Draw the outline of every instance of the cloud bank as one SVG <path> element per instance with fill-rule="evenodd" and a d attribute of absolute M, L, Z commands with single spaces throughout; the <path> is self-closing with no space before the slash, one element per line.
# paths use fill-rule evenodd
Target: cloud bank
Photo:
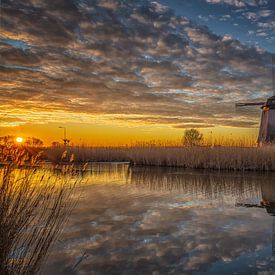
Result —
<path fill-rule="evenodd" d="M 230 36 L 217 36 L 208 29 L 197 25 L 184 17 L 176 16 L 172 10 L 156 2 L 107 0 L 44 1 L 40 0 L 17 1 L 3 0 L 1 11 L 1 26 L 0 47 L 1 61 L 0 65 L 1 81 L 0 95 L 1 105 L 0 110 L 2 127 L 31 122 L 36 123 L 56 121 L 85 121 L 105 115 L 119 121 L 166 124 L 178 128 L 191 126 L 206 127 L 216 126 L 255 127 L 258 123 L 258 112 L 236 112 L 234 105 L 236 101 L 261 101 L 271 94 L 271 78 L 268 66 L 271 54 L 259 48 L 245 46 Z M 222 2 L 252 4 L 256 1 L 228 1 Z"/>

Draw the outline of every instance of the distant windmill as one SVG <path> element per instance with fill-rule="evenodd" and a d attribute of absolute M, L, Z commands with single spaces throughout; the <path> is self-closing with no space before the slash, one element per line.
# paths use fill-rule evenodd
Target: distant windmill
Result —
<path fill-rule="evenodd" d="M 269 97 L 266 102 L 246 103 L 238 103 L 237 102 L 236 107 L 250 106 L 261 106 L 262 112 L 261 120 L 258 138 L 258 145 L 270 144 L 275 142 L 275 56 L 273 53 L 272 58 L 272 86 L 273 96 Z"/>

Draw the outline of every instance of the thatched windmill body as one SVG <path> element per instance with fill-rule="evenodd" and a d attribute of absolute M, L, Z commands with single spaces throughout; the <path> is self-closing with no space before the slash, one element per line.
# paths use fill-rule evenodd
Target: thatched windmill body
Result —
<path fill-rule="evenodd" d="M 252 106 L 261 106 L 262 111 L 261 120 L 258 138 L 258 144 L 259 146 L 268 144 L 275 143 L 275 65 L 274 67 L 275 61 L 275 57 L 273 54 L 272 59 L 272 76 L 273 96 L 269 97 L 266 102 L 241 103 L 237 103 L 236 105 L 237 107 Z"/>

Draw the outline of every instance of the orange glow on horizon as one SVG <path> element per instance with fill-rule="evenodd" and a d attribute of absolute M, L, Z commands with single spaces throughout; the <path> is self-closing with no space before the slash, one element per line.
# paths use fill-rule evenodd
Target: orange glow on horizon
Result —
<path fill-rule="evenodd" d="M 180 129 L 165 125 L 136 125 L 132 127 L 119 125 L 96 125 L 88 123 L 82 124 L 72 123 L 64 124 L 67 130 L 67 137 L 70 141 L 70 145 L 91 146 L 116 146 L 133 145 L 139 143 L 150 144 L 148 143 L 175 144 L 180 144 L 185 128 Z M 15 127 L 5 128 L 0 128 L 0 136 L 13 135 L 17 144 L 21 144 L 25 142 L 23 136 L 28 137 L 33 137 L 41 139 L 45 146 L 51 146 L 54 141 L 61 146 L 63 143 L 63 132 L 58 128 L 59 124 L 55 123 L 49 123 L 47 124 L 27 124 Z M 212 128 L 198 128 L 204 135 L 205 142 L 210 144 L 214 143 L 223 144 L 234 144 L 245 140 L 249 143 L 256 143 L 258 132 L 258 128 L 242 128 L 220 127 L 214 127 Z"/>

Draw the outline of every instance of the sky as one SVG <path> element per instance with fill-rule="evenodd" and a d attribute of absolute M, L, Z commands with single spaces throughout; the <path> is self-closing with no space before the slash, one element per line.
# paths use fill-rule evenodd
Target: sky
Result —
<path fill-rule="evenodd" d="M 275 2 L 271 0 L 166 0 L 153 1 L 141 0 L 136 1 L 110 0 L 28 0 L 22 1 L 2 0 L 0 19 L 0 136 L 8 134 L 39 137 L 49 144 L 53 141 L 60 141 L 63 137 L 63 131 L 58 126 L 66 127 L 68 138 L 77 144 L 82 143 L 94 145 L 113 145 L 152 140 L 178 140 L 186 128 L 199 128 L 205 135 L 212 133 L 223 136 L 257 136 L 260 116 L 260 109 L 256 107 L 236 109 L 235 102 L 254 102 L 263 101 L 272 94 L 271 57 L 275 50 Z"/>

